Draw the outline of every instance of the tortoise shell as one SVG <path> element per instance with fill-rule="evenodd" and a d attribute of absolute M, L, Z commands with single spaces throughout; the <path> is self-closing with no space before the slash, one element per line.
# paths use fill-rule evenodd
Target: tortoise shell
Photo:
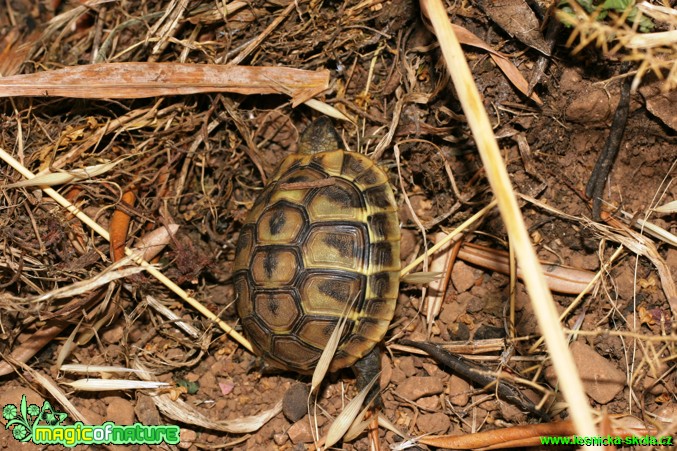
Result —
<path fill-rule="evenodd" d="M 329 119 L 316 120 L 302 135 L 298 153 L 286 158 L 271 181 L 255 202 L 245 221 L 237 243 L 233 277 L 238 298 L 236 306 L 245 334 L 251 342 L 256 353 L 273 366 L 302 373 L 311 373 L 340 318 L 347 315 L 347 322 L 336 353 L 330 367 L 330 372 L 350 366 L 371 351 L 384 337 L 394 313 L 399 284 L 400 262 L 400 233 L 395 199 L 386 174 L 365 155 L 343 150 Z"/>

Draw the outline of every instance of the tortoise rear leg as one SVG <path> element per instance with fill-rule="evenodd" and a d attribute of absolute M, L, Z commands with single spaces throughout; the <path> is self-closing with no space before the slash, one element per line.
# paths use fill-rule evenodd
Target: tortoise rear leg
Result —
<path fill-rule="evenodd" d="M 381 369 L 380 360 L 380 351 L 379 346 L 375 346 L 371 351 L 355 363 L 352 368 L 356 376 L 356 382 L 358 391 L 362 391 L 375 377 L 378 377 Z M 368 405 L 373 399 L 374 407 L 382 409 L 383 405 L 380 393 L 381 389 L 378 379 L 375 384 L 371 387 L 363 405 Z"/>

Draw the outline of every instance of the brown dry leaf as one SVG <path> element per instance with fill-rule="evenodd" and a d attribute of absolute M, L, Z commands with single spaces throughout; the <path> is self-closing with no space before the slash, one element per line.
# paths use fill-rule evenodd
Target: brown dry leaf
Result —
<path fill-rule="evenodd" d="M 517 426 L 496 430 L 464 435 L 431 436 L 420 439 L 419 442 L 428 445 L 446 448 L 467 449 L 474 449 L 478 448 L 489 449 L 522 448 L 529 446 L 541 446 L 541 436 L 570 436 L 576 433 L 571 420 L 566 421 Z M 639 421 L 629 422 L 612 418 L 609 435 L 614 435 L 622 438 L 633 436 L 653 435 L 657 432 Z"/>
<path fill-rule="evenodd" d="M 663 393 L 656 397 L 655 402 L 659 404 L 663 404 L 670 403 L 672 399 L 669 393 Z"/>
<path fill-rule="evenodd" d="M 536 16 L 525 0 L 503 0 L 499 1 L 487 0 L 482 0 L 478 2 L 480 7 L 490 18 L 494 22 L 510 35 L 526 45 L 535 49 L 547 56 L 551 56 L 550 46 L 545 40 L 540 31 L 540 25 Z"/>
<path fill-rule="evenodd" d="M 517 89 L 525 95 L 527 95 L 529 90 L 529 85 L 527 81 L 523 76 L 517 67 L 512 64 L 507 58 L 499 56 L 493 53 L 491 55 L 494 61 Z M 540 106 L 542 106 L 543 102 L 537 94 L 532 92 L 529 97 Z"/>
<path fill-rule="evenodd" d="M 159 227 L 143 235 L 133 249 L 138 252 L 143 260 L 150 261 L 154 259 L 170 242 L 178 231 L 180 227 L 178 224 L 167 224 Z"/>
<path fill-rule="evenodd" d="M 550 262 L 541 262 L 548 285 L 551 290 L 561 293 L 577 295 L 584 292 L 595 276 L 594 272 L 582 269 L 569 267 Z M 509 262 L 508 253 L 501 250 L 493 249 L 471 243 L 464 243 L 459 252 L 459 258 L 475 265 L 505 274 L 509 274 Z M 517 273 L 518 278 L 523 279 L 524 275 L 518 266 Z"/>
<path fill-rule="evenodd" d="M 16 29 L 11 29 L 0 42 L 0 71 L 0 76 L 7 76 L 16 74 L 25 60 L 30 51 L 33 44 L 40 36 L 39 32 L 35 31 L 27 36 L 21 36 L 20 32 Z"/>
<path fill-rule="evenodd" d="M 117 208 L 112 215 L 109 227 L 110 243 L 110 250 L 111 260 L 114 262 L 121 260 L 125 255 L 125 247 L 131 219 L 130 215 L 124 210 Z M 136 194 L 130 190 L 123 194 L 120 203 L 132 208 L 136 200 Z"/>
<path fill-rule="evenodd" d="M 143 98 L 168 95 L 178 95 L 211 92 L 229 92 L 243 94 L 286 94 L 292 97 L 294 105 L 304 102 L 327 89 L 329 81 L 329 70 L 311 71 L 281 67 L 229 66 L 206 64 L 152 63 L 128 62 L 86 65 L 22 75 L 16 75 L 0 79 L 0 97 L 29 96 L 58 96 L 80 98 L 102 98 L 113 99 L 128 98 Z"/>
<path fill-rule="evenodd" d="M 30 335 L 29 338 L 24 340 L 21 344 L 11 351 L 11 354 L 5 354 L 2 358 L 6 361 L 0 361 L 0 376 L 4 376 L 14 372 L 14 366 L 23 364 L 29 360 L 63 331 L 66 326 L 64 322 L 48 322 L 47 324 L 32 334 L 21 334 L 26 336 Z"/>
<path fill-rule="evenodd" d="M 488 51 L 494 61 L 509 80 L 519 91 L 526 95 L 539 105 L 543 105 L 542 101 L 537 94 L 533 93 L 529 94 L 529 84 L 517 67 L 513 65 L 507 57 L 501 53 L 495 50 L 481 39 L 474 34 L 463 27 L 452 24 L 452 28 L 458 39 L 463 44 L 468 45 Z"/>
<path fill-rule="evenodd" d="M 446 448 L 467 449 L 484 448 L 498 445 L 502 445 L 501 448 L 508 448 L 512 446 L 530 446 L 526 444 L 531 442 L 533 447 L 540 444 L 539 436 L 566 436 L 575 434 L 576 432 L 571 421 L 564 421 L 543 424 L 518 426 L 472 434 L 460 435 L 433 436 L 421 438 L 419 442 L 427 445 Z"/>
<path fill-rule="evenodd" d="M 638 315 L 640 320 L 640 324 L 645 324 L 648 326 L 655 325 L 655 321 L 653 316 L 651 312 L 643 305 L 638 306 Z"/>

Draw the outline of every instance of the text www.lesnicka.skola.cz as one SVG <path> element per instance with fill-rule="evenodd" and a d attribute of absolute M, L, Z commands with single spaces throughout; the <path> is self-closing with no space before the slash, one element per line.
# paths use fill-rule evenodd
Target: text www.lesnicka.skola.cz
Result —
<path fill-rule="evenodd" d="M 541 445 L 558 445 L 599 446 L 615 445 L 630 446 L 634 445 L 643 446 L 672 446 L 674 441 L 672 436 L 631 436 L 625 437 L 609 435 L 605 436 L 540 436 Z"/>

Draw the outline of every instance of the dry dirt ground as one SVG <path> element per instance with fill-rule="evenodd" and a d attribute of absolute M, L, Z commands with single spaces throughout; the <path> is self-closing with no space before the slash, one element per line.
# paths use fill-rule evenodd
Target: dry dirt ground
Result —
<path fill-rule="evenodd" d="M 331 87 L 320 98 L 355 120 L 336 123 L 349 148 L 370 154 L 390 131 L 393 139 L 377 160 L 390 176 L 400 208 L 403 263 L 413 261 L 439 232 L 447 232 L 492 200 L 478 155 L 437 46 L 415 2 L 253 1 L 227 18 L 216 10 L 221 2 L 174 2 L 169 0 L 94 2 L 91 7 L 78 9 L 79 2 L 5 0 L 0 7 L 0 63 L 5 75 L 41 71 L 96 61 L 227 62 L 240 55 L 247 44 L 263 37 L 239 64 L 331 71 Z M 55 188 L 106 228 L 117 206 L 132 216 L 127 242 L 167 223 L 177 223 L 181 229 L 157 262 L 165 274 L 229 324 L 237 327 L 231 269 L 239 227 L 258 192 L 283 159 L 295 150 L 299 132 L 319 113 L 303 105 L 294 107 L 284 95 L 203 94 L 132 100 L 89 100 L 47 97 L 0 99 L 0 146 L 35 172 L 58 162 L 57 169 L 71 169 L 123 158 L 119 165 L 95 179 Z M 574 56 L 565 45 L 571 29 L 561 28 L 555 36 L 553 54 L 535 91 L 544 103 L 541 107 L 518 92 L 482 49 L 464 48 L 517 192 L 537 198 L 563 215 L 521 200 L 522 211 L 540 258 L 595 273 L 608 264 L 595 291 L 564 317 L 563 326 L 589 332 L 572 339 L 571 349 L 583 375 L 610 379 L 602 386 L 586 381 L 590 404 L 597 410 L 652 423 L 659 418 L 676 418 L 675 322 L 655 263 L 626 249 L 609 265 L 623 232 L 613 226 L 593 227 L 589 204 L 581 195 L 610 130 L 620 91 L 620 64 L 589 47 Z M 71 297 L 32 302 L 38 295 L 97 275 L 111 265 L 108 246 L 37 189 L 2 189 L 0 221 L 0 351 L 5 355 L 36 338 L 35 332 L 58 323 L 64 327 L 26 365 L 62 384 L 81 377 L 57 371 L 56 360 L 77 323 L 76 343 L 64 363 L 127 366 L 138 360 L 169 384 L 199 384 L 179 397 L 212 420 L 236 419 L 269 410 L 295 382 L 309 379 L 289 373 L 261 373 L 253 356 L 145 273 Z M 410 437 L 428 434 L 462 434 L 542 421 L 455 376 L 425 356 L 397 345 L 402 338 L 465 346 L 463 353 L 494 371 L 500 368 L 557 394 L 543 405 L 557 419 L 567 418 L 544 346 L 531 348 L 541 336 L 524 286 L 518 282 L 514 298 L 515 330 L 509 328 L 510 277 L 479 266 L 457 260 L 438 315 L 429 328 L 425 315 L 432 290 L 402 283 L 394 320 L 382 347 L 384 416 Z M 612 215 L 644 218 L 650 208 L 676 200 L 677 132 L 663 121 L 649 111 L 646 96 L 637 91 L 631 97 L 629 117 L 620 151 L 603 194 Z M 305 449 L 311 440 L 307 416 L 294 423 L 280 413 L 256 432 L 236 435 L 182 422 L 182 449 Z M 79 392 L 60 385 L 76 408 L 93 423 L 178 423 L 160 413 L 149 395 L 141 391 Z M 452 22 L 470 31 L 510 59 L 529 80 L 541 54 L 508 35 L 475 3 L 447 2 Z M 347 370 L 328 377 L 321 391 L 317 419 L 322 433 L 354 393 L 354 376 Z M 0 405 L 17 402 L 22 393 L 55 402 L 31 373 L 22 370 L 0 378 Z M 498 212 L 492 211 L 464 240 L 505 251 L 507 237 Z M 200 333 L 194 339 L 147 305 L 151 295 Z M 152 117 L 126 123 L 100 135 L 88 146 L 80 145 L 116 119 L 153 107 Z M 677 248 L 654 238 L 657 253 L 677 275 Z M 677 234 L 675 213 L 649 215 L 650 222 Z M 16 171 L 0 163 L 0 186 L 22 179 Z M 381 427 L 378 436 L 383 450 L 403 439 Z M 368 450 L 368 438 L 363 434 L 340 449 Z M 557 308 L 563 312 L 576 295 L 555 293 Z M 0 448 L 19 449 L 7 431 L 0 432 Z M 135 205 L 120 207 L 121 193 L 135 191 Z M 393 149 L 396 144 L 402 157 L 398 166 Z M 524 388 L 538 403 L 537 391 Z"/>

